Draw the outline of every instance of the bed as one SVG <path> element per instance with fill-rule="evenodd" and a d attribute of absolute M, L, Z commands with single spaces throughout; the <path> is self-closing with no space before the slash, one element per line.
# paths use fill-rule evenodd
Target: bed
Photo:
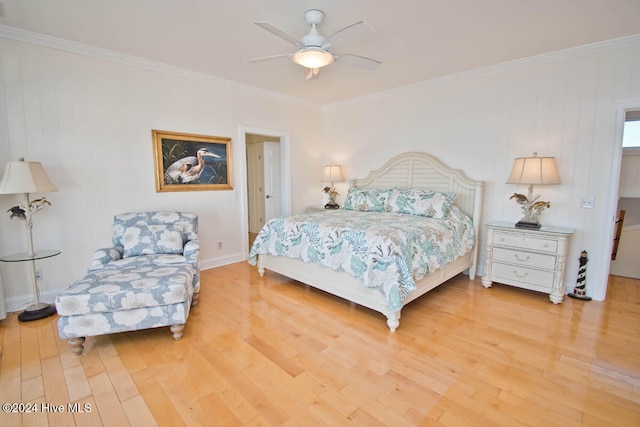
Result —
<path fill-rule="evenodd" d="M 389 329 L 394 333 L 399 325 L 402 307 L 467 269 L 470 278 L 475 279 L 483 183 L 469 178 L 461 171 L 450 168 L 431 155 L 419 152 L 409 152 L 395 156 L 380 168 L 369 173 L 368 177 L 350 181 L 350 192 L 358 190 L 373 193 L 394 189 L 423 190 L 445 194 L 455 194 L 454 208 L 447 212 L 451 218 L 454 212 L 463 212 L 476 242 L 463 250 L 456 246 L 461 253 L 436 269 L 430 268 L 427 275 L 417 274 L 412 270 L 408 273 L 399 267 L 396 279 L 380 276 L 385 283 L 384 289 L 371 286 L 364 275 L 360 277 L 349 270 L 349 266 L 324 266 L 305 260 L 283 256 L 280 251 L 268 253 L 266 239 L 276 226 L 270 223 L 266 224 L 255 240 L 249 255 L 249 262 L 256 265 L 262 277 L 267 269 L 360 305 L 379 312 L 386 316 Z M 320 226 L 321 216 L 325 216 L 327 221 L 338 225 L 350 221 L 351 217 L 341 217 L 349 214 L 340 208 L 340 212 L 318 212 L 305 215 L 292 216 L 294 221 L 299 221 L 316 231 Z M 389 218 L 382 215 L 393 215 L 381 211 L 379 223 L 391 225 Z M 416 225 L 425 218 L 396 214 L 410 217 Z M 379 242 L 397 242 L 395 237 L 391 239 L 381 236 Z M 376 264 L 374 268 L 367 265 L 368 271 L 379 269 L 381 264 Z M 360 211 L 354 215 L 364 217 Z M 376 215 L 376 211 L 365 214 Z M 353 200 L 348 194 L 349 203 Z"/>

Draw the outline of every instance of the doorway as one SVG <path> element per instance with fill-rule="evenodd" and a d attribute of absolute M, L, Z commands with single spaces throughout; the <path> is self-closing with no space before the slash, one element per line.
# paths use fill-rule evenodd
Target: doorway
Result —
<path fill-rule="evenodd" d="M 621 186 L 622 170 L 623 143 L 624 129 L 625 123 L 630 114 L 637 114 L 640 110 L 640 99 L 634 99 L 634 100 L 618 102 L 617 106 L 615 126 L 615 137 L 612 142 L 613 158 L 613 163 L 610 169 L 609 186 L 609 198 L 607 202 L 607 216 L 610 220 L 609 224 L 609 237 L 608 241 L 612 244 L 602 253 L 606 258 L 603 264 L 608 267 L 606 271 L 607 275 L 603 277 L 605 285 L 594 295 L 595 299 L 604 300 L 608 292 L 608 286 L 611 282 L 611 256 L 616 227 L 616 221 L 620 212 L 618 211 Z"/>
<path fill-rule="evenodd" d="M 290 157 L 290 138 L 288 133 L 266 129 L 244 128 L 242 132 L 245 144 L 246 178 L 246 214 L 244 219 L 247 229 L 247 243 L 244 247 L 248 254 L 253 239 L 262 227 L 271 217 L 291 214 L 291 180 Z"/>
<path fill-rule="evenodd" d="M 619 188 L 618 194 L 616 234 L 614 240 L 614 249 L 610 266 L 610 275 L 640 279 L 640 266 L 637 262 L 637 255 L 640 250 L 640 176 L 637 172 L 640 168 L 640 110 L 631 110 L 625 112 L 625 120 L 622 141 L 622 157 Z"/>

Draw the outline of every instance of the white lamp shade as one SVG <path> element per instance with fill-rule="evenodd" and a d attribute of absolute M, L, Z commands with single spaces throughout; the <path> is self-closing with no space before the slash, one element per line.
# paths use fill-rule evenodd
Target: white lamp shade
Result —
<path fill-rule="evenodd" d="M 324 166 L 324 174 L 323 181 L 328 182 L 340 182 L 344 181 L 342 174 L 342 170 L 340 165 L 331 164 Z"/>
<path fill-rule="evenodd" d="M 330 64 L 335 60 L 332 54 L 324 50 L 318 49 L 308 49 L 302 49 L 296 52 L 293 57 L 293 61 L 298 64 L 311 69 L 316 68 L 320 68 Z"/>
<path fill-rule="evenodd" d="M 510 175 L 505 183 L 512 184 L 523 184 L 528 185 L 537 184 L 542 185 L 561 184 L 554 157 L 537 157 L 534 152 L 534 157 L 520 158 L 516 158 Z"/>
<path fill-rule="evenodd" d="M 6 163 L 0 186 L 0 194 L 38 193 L 58 191 L 56 187 L 50 180 L 40 162 L 27 162 L 22 159 L 15 161 L 10 161 Z"/>

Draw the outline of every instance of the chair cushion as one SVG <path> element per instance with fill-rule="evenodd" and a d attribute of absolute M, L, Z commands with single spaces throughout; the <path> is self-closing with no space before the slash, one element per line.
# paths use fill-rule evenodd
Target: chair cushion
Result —
<path fill-rule="evenodd" d="M 182 229 L 173 225 L 162 225 L 140 223 L 126 228 L 123 237 L 124 252 L 123 256 L 124 258 L 142 255 L 165 254 L 182 254 L 183 250 L 183 242 Z"/>
<path fill-rule="evenodd" d="M 57 311 L 60 316 L 80 315 L 91 313 L 111 312 L 146 307 L 152 307 L 178 303 L 190 300 L 193 293 L 193 278 L 195 271 L 189 263 L 162 266 L 127 267 L 116 269 L 106 269 L 91 271 L 84 277 L 76 282 L 57 297 L 55 302 Z"/>

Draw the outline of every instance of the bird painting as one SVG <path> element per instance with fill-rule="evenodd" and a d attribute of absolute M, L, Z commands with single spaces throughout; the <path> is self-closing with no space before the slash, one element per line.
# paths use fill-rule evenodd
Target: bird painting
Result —
<path fill-rule="evenodd" d="M 170 184 L 188 184 L 197 183 L 205 166 L 205 157 L 220 158 L 220 156 L 209 152 L 206 148 L 201 148 L 197 151 L 196 156 L 190 156 L 177 160 L 168 167 L 165 172 L 165 183 Z"/>

